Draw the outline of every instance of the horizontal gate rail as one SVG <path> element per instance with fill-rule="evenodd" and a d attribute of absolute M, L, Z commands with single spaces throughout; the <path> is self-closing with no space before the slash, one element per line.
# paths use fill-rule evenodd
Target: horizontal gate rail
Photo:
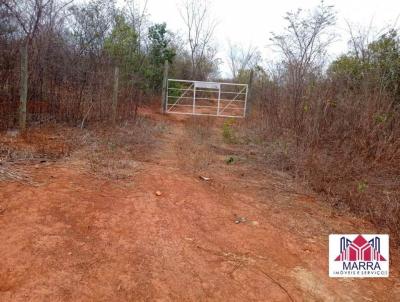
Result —
<path fill-rule="evenodd" d="M 191 92 L 195 91 L 194 89 L 184 89 L 172 88 L 168 88 L 168 90 L 183 91 L 193 91 Z M 227 94 L 244 95 L 246 95 L 246 93 L 242 93 L 232 92 L 225 91 L 222 93 Z M 196 92 L 219 92 L 219 90 L 213 90 L 215 91 L 209 90 L 203 90 L 197 89 L 196 88 Z"/>
<path fill-rule="evenodd" d="M 196 100 L 218 100 L 218 98 L 207 98 L 197 97 Z M 170 98 L 174 98 L 187 99 L 192 99 L 192 97 L 182 97 L 174 96 L 170 96 Z M 232 101 L 232 99 L 220 99 L 220 101 Z M 245 102 L 245 100 L 235 100 L 235 102 Z"/>
<path fill-rule="evenodd" d="M 247 84 L 232 83 L 224 82 L 210 82 L 196 81 L 188 80 L 172 79 L 168 79 L 168 81 L 180 82 L 193 83 L 197 82 L 208 83 L 219 84 L 223 85 L 238 86 L 247 86 Z"/>

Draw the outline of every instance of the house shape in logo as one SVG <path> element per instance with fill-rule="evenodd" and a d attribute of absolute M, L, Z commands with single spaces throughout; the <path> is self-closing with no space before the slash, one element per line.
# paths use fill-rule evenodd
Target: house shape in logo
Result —
<path fill-rule="evenodd" d="M 340 242 L 340 254 L 335 259 L 335 261 L 387 261 L 380 253 L 380 238 L 376 237 L 368 241 L 361 235 L 359 235 L 352 241 L 345 237 L 341 237 Z"/>

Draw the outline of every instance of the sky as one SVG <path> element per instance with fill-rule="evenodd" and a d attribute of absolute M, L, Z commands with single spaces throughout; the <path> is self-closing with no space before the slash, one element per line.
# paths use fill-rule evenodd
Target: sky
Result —
<path fill-rule="evenodd" d="M 320 0 L 277 0 L 273 1 L 263 0 L 209 0 L 211 14 L 219 21 L 215 33 L 215 41 L 219 49 L 218 56 L 225 61 L 229 42 L 245 46 L 252 45 L 258 48 L 266 61 L 276 58 L 277 54 L 270 45 L 271 32 L 281 32 L 285 25 L 284 15 L 288 11 L 293 11 L 298 8 L 311 9 L 319 4 Z M 395 25 L 400 26 L 400 0 L 325 0 L 326 5 L 333 5 L 337 14 L 337 23 L 334 29 L 338 36 L 335 43 L 329 49 L 329 59 L 331 60 L 340 54 L 346 52 L 349 35 L 347 31 L 347 22 L 356 26 L 368 27 L 371 23 L 376 30 L 386 26 Z M 184 25 L 178 10 L 183 0 L 148 0 L 147 7 L 150 21 L 158 23 L 165 22 L 170 30 L 184 33 Z M 228 74 L 228 67 L 226 63 L 221 66 L 222 74 Z"/>

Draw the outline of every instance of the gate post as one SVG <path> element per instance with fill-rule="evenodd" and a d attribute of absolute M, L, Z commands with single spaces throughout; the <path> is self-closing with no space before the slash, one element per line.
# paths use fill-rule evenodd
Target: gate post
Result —
<path fill-rule="evenodd" d="M 162 92 L 161 109 L 161 113 L 165 113 L 167 109 L 168 95 L 168 71 L 169 67 L 168 60 L 165 60 L 164 65 L 164 71 L 162 87 Z"/>
<path fill-rule="evenodd" d="M 217 112 L 217 116 L 219 116 L 220 107 L 221 91 L 221 85 L 219 85 L 218 97 Z"/>
<path fill-rule="evenodd" d="M 251 101 L 252 97 L 252 93 L 253 75 L 253 69 L 251 69 L 249 78 L 248 87 L 247 96 L 246 105 L 246 109 L 245 111 L 247 116 L 248 116 L 251 110 L 251 105 L 252 105 Z"/>
<path fill-rule="evenodd" d="M 192 112 L 194 116 L 195 114 L 195 107 L 196 91 L 196 84 L 194 84 L 193 93 L 193 105 Z"/>

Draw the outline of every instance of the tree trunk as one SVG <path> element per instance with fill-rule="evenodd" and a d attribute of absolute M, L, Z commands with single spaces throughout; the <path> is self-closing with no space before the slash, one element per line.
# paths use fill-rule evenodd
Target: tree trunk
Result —
<path fill-rule="evenodd" d="M 26 129 L 26 120 L 27 102 L 28 80 L 28 43 L 26 42 L 25 44 L 21 46 L 20 51 L 20 56 L 21 60 L 20 65 L 20 97 L 19 118 L 19 125 L 20 131 L 25 131 Z"/>
<path fill-rule="evenodd" d="M 114 74 L 114 85 L 112 103 L 112 122 L 115 123 L 116 121 L 117 113 L 118 95 L 119 69 L 118 67 L 115 67 Z"/>

